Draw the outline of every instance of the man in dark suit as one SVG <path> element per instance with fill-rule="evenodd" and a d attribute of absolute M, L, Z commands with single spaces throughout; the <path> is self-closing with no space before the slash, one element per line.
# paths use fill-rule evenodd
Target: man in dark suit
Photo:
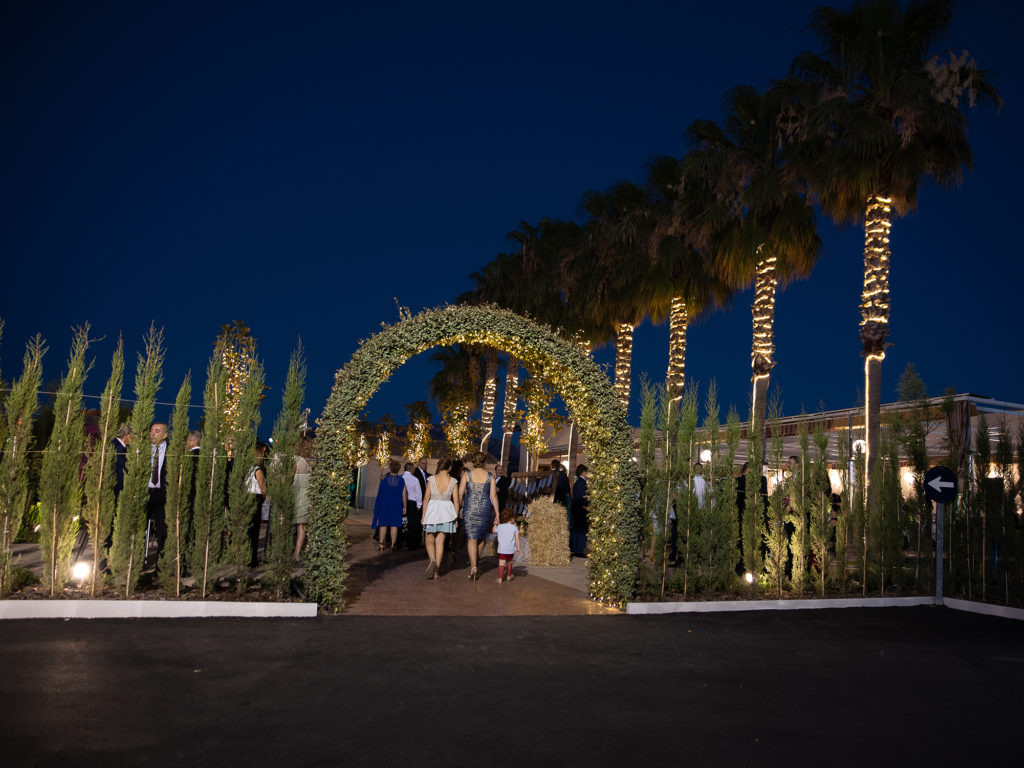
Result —
<path fill-rule="evenodd" d="M 132 439 L 131 427 L 127 424 L 122 424 L 119 428 L 116 436 L 112 442 L 112 446 L 115 453 L 114 467 L 115 471 L 115 481 L 114 488 L 115 502 L 123 488 L 125 468 L 126 468 L 127 448 Z"/>
<path fill-rule="evenodd" d="M 147 505 L 147 522 L 156 538 L 157 544 L 157 559 L 160 556 L 167 536 L 167 529 L 165 517 L 166 487 L 166 457 L 168 428 L 166 423 L 154 422 L 151 426 L 150 432 L 151 450 L 151 471 L 148 483 L 149 497 Z"/>
<path fill-rule="evenodd" d="M 496 492 L 499 508 L 498 512 L 506 507 L 510 489 L 511 479 L 505 473 L 504 465 L 497 464 L 494 471 Z"/>
<path fill-rule="evenodd" d="M 187 440 L 188 455 L 192 463 L 193 468 L 191 481 L 188 498 L 188 509 L 191 513 L 194 508 L 194 503 L 196 491 L 196 477 L 200 448 L 201 432 L 197 431 L 190 431 Z"/>
<path fill-rule="evenodd" d="M 430 475 L 427 471 L 427 461 L 426 457 L 420 457 L 418 464 L 413 473 L 414 476 L 418 481 L 421 487 L 421 499 L 426 490 L 427 479 Z"/>

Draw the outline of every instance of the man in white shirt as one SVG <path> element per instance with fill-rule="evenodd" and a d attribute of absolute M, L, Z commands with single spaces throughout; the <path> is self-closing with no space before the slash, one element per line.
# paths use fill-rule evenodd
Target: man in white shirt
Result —
<path fill-rule="evenodd" d="M 418 478 L 413 474 L 414 464 L 410 462 L 405 462 L 403 477 L 407 493 L 406 511 L 407 521 L 406 546 L 410 550 L 416 549 L 421 545 L 422 533 L 422 528 L 420 524 L 423 494 Z"/>
<path fill-rule="evenodd" d="M 167 536 L 167 530 L 164 510 L 166 499 L 166 457 L 168 426 L 164 423 L 156 422 L 151 425 L 150 435 L 151 445 L 151 469 L 148 483 L 149 497 L 147 505 L 147 521 L 151 526 L 151 530 L 157 541 L 157 559 L 160 556 Z"/>

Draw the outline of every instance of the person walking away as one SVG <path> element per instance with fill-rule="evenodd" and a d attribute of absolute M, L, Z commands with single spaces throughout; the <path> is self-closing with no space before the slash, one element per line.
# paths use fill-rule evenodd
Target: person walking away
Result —
<path fill-rule="evenodd" d="M 406 515 L 407 519 L 406 548 L 412 550 L 419 548 L 422 540 L 422 532 L 420 520 L 422 516 L 423 492 L 418 479 L 413 472 L 415 465 L 411 462 L 407 462 L 404 466 L 403 480 L 406 486 Z"/>
<path fill-rule="evenodd" d="M 466 458 L 466 471 L 463 476 L 458 489 L 462 500 L 462 516 L 464 520 L 470 564 L 469 579 L 474 580 L 478 579 L 478 564 L 482 556 L 486 534 L 491 530 L 497 503 L 496 491 L 492 474 L 485 469 L 486 456 L 481 450 Z"/>
<path fill-rule="evenodd" d="M 511 581 L 514 577 L 512 570 L 513 566 L 513 558 L 520 552 L 519 532 L 514 520 L 514 511 L 509 508 L 502 508 L 500 514 L 500 523 L 495 522 L 495 532 L 497 536 L 498 570 L 497 582 L 501 583 L 506 580 Z M 508 573 L 507 578 L 504 576 L 506 565 Z"/>
<path fill-rule="evenodd" d="M 428 559 L 427 572 L 428 578 L 439 579 L 446 536 L 454 534 L 457 526 L 458 509 L 460 500 L 458 482 L 448 474 L 452 463 L 450 459 L 442 459 L 437 466 L 437 472 L 428 478 L 420 522 L 424 535 Z"/>
<path fill-rule="evenodd" d="M 390 552 L 397 552 L 397 539 L 407 501 L 406 487 L 405 482 L 401 475 L 402 465 L 398 460 L 391 460 L 389 466 L 390 473 L 381 479 L 374 505 L 374 516 L 372 526 L 380 528 L 380 538 L 377 550 L 383 552 L 385 549 L 389 530 L 391 537 Z"/>

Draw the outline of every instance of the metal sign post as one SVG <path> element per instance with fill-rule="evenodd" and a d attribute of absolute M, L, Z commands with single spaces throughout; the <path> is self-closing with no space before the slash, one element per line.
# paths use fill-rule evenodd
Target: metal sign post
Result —
<path fill-rule="evenodd" d="M 957 476 L 945 466 L 937 465 L 926 472 L 924 476 L 924 488 L 926 496 L 936 504 L 936 566 L 935 595 L 937 603 L 941 603 L 943 595 L 943 555 L 944 503 L 955 500 L 957 493 Z"/>
<path fill-rule="evenodd" d="M 944 547 L 943 540 L 944 518 L 944 504 L 940 502 L 936 504 L 936 554 L 935 552 L 936 565 L 935 598 L 937 603 L 941 603 L 943 598 L 943 578 L 944 574 L 943 557 Z"/>

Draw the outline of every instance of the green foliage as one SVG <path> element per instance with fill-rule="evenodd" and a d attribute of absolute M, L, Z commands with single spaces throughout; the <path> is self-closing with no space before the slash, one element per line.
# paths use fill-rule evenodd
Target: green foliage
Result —
<path fill-rule="evenodd" d="M 249 492 L 249 484 L 252 473 L 263 457 L 257 454 L 256 437 L 260 419 L 259 404 L 264 386 L 263 366 L 258 359 L 253 359 L 250 363 L 246 380 L 242 389 L 227 440 L 232 452 L 232 468 L 228 476 L 227 541 L 226 548 L 222 555 L 222 562 L 237 579 L 239 593 L 244 589 L 250 561 L 253 555 L 248 535 L 248 529 L 254 515 L 260 512 L 256 509 L 257 495 Z"/>
<path fill-rule="evenodd" d="M 291 355 L 283 396 L 281 409 L 274 426 L 274 455 L 267 472 L 268 495 L 271 503 L 269 526 L 269 545 L 266 558 L 267 564 L 266 583 L 276 590 L 279 597 L 290 584 L 294 541 L 292 531 L 295 509 L 293 486 L 295 470 L 295 453 L 302 421 L 302 407 L 305 394 L 306 365 L 301 343 Z"/>
<path fill-rule="evenodd" d="M 764 572 L 766 584 L 781 598 L 785 584 L 785 568 L 788 551 L 788 542 L 785 528 L 787 508 L 785 483 L 780 481 L 775 483 L 769 495 L 765 541 L 766 549 L 764 560 Z M 781 467 L 783 462 L 783 440 L 779 421 L 780 415 L 780 404 L 776 396 L 769 404 L 768 428 L 771 437 L 770 464 L 775 467 Z"/>
<path fill-rule="evenodd" d="M 189 408 L 191 400 L 191 375 L 187 375 L 178 393 L 171 421 L 171 430 L 165 458 L 166 466 L 166 488 L 165 519 L 168 530 L 165 545 L 158 564 L 158 578 L 163 588 L 168 594 L 178 597 L 181 593 L 181 586 L 191 525 L 192 511 L 188 502 L 195 468 L 192 457 L 188 455 L 187 441 L 189 429 Z"/>
<path fill-rule="evenodd" d="M 45 566 L 43 583 L 53 597 L 69 577 L 71 555 L 82 509 L 82 480 L 80 474 L 84 446 L 84 419 L 82 403 L 82 388 L 90 367 L 85 358 L 90 341 L 88 337 L 89 324 L 76 329 L 67 369 L 57 393 L 54 406 L 55 422 L 42 462 L 39 493 L 41 505 L 40 524 L 40 550 Z"/>
<path fill-rule="evenodd" d="M 115 501 L 114 489 L 115 481 L 115 453 L 113 443 L 118 428 L 124 372 L 123 342 L 120 338 L 111 361 L 111 373 L 101 397 L 99 423 L 99 436 L 88 461 L 85 472 L 85 492 L 86 500 L 84 516 L 93 543 L 94 559 L 90 582 L 90 593 L 95 595 L 99 566 L 105 555 L 104 546 L 113 520 Z"/>
<path fill-rule="evenodd" d="M 656 446 L 657 436 L 656 423 L 660 388 L 652 386 L 645 375 L 641 380 L 641 407 L 638 456 L 638 468 L 640 479 L 640 507 L 643 524 L 643 538 L 641 544 L 641 550 L 649 560 L 653 560 L 657 549 L 663 550 L 666 528 L 662 519 L 665 514 L 664 494 L 658 493 L 662 486 L 660 479 L 661 472 L 656 461 Z"/>
<path fill-rule="evenodd" d="M 23 360 L 22 375 L 13 384 L 5 402 L 6 441 L 0 461 L 0 596 L 7 594 L 13 587 L 11 568 L 12 545 L 17 537 L 29 503 L 29 453 L 33 445 L 32 415 L 38 406 L 38 395 L 42 372 L 42 359 L 46 351 L 45 342 L 37 335 L 27 345 Z"/>
<path fill-rule="evenodd" d="M 144 338 L 144 354 L 140 354 L 137 361 L 134 390 L 136 401 L 132 411 L 131 428 L 134 438 L 127 452 L 123 488 L 118 498 L 109 563 L 117 590 L 128 598 L 136 589 L 145 559 L 146 508 L 149 496 L 148 483 L 151 472 L 152 447 L 148 439 L 154 417 L 156 396 L 162 382 L 162 370 L 165 354 L 163 346 L 163 332 L 152 325 Z"/>
<path fill-rule="evenodd" d="M 810 553 L 817 567 L 808 569 L 812 584 L 821 596 L 825 597 L 830 555 L 829 550 L 830 538 L 833 531 L 831 488 L 826 459 L 828 446 L 828 437 L 824 432 L 822 421 L 816 421 L 813 437 L 814 451 L 812 468 L 810 474 L 810 490 L 808 501 L 808 532 Z"/>
<path fill-rule="evenodd" d="M 672 496 L 672 503 L 676 511 L 678 535 L 678 547 L 681 553 L 682 594 L 685 599 L 695 584 L 698 567 L 698 556 L 694 541 L 700 519 L 700 513 L 693 487 L 693 463 L 699 452 L 697 441 L 698 403 L 698 387 L 691 385 L 684 390 L 678 405 L 678 424 L 673 426 L 677 431 L 673 450 L 670 446 L 671 462 L 666 484 Z"/>
<path fill-rule="evenodd" d="M 215 352 L 209 361 L 204 394 L 204 418 L 199 457 L 195 472 L 196 492 L 193 511 L 192 547 L 189 568 L 194 577 L 196 587 L 204 598 L 214 578 L 214 566 L 220 560 L 221 533 L 225 528 L 225 491 L 228 456 L 224 443 L 225 431 L 224 415 L 226 396 L 227 376 L 219 353 Z"/>
<path fill-rule="evenodd" d="M 539 370 L 562 398 L 580 429 L 580 436 L 590 452 L 592 470 L 588 486 L 590 498 L 590 555 L 588 566 L 591 595 L 597 599 L 619 605 L 633 596 L 638 568 L 637 536 L 639 529 L 637 478 L 626 417 L 601 369 L 570 342 L 551 329 L 494 306 L 458 306 L 425 311 L 365 340 L 347 365 L 338 372 L 318 430 L 316 454 L 317 468 L 310 480 L 311 500 L 307 581 L 310 594 L 328 611 L 339 611 L 343 601 L 346 565 L 343 521 L 347 512 L 347 486 L 356 435 L 353 425 L 373 393 L 409 358 L 436 346 L 471 342 L 500 349 L 519 358 L 535 376 Z"/>

